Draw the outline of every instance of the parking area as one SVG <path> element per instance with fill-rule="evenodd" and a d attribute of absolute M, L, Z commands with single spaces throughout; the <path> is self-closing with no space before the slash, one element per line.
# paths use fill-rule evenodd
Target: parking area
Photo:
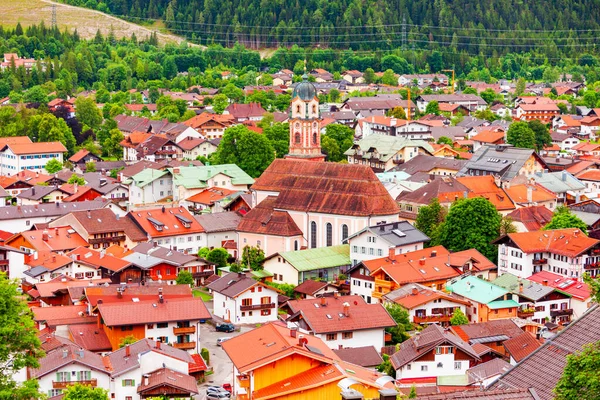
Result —
<path fill-rule="evenodd" d="M 209 349 L 210 359 L 210 366 L 213 368 L 214 374 L 207 376 L 205 383 L 199 385 L 200 394 L 194 398 L 197 400 L 204 400 L 206 397 L 206 387 L 209 385 L 217 385 L 221 386 L 224 383 L 229 383 L 233 385 L 233 365 L 222 348 L 217 345 L 217 339 L 222 338 L 229 338 L 234 337 L 244 332 L 249 331 L 252 327 L 237 327 L 242 330 L 230 333 L 220 332 L 216 332 L 214 325 L 208 323 L 200 325 L 200 341 L 201 347 Z"/>

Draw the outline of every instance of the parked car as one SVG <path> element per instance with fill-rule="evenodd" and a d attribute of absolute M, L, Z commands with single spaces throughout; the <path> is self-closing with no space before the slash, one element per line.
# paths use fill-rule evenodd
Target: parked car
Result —
<path fill-rule="evenodd" d="M 225 383 L 222 385 L 223 389 L 224 389 L 230 393 L 232 393 L 232 385 L 228 383 Z"/>
<path fill-rule="evenodd" d="M 207 396 L 206 399 L 209 400 L 222 400 L 229 399 L 231 395 L 230 394 L 229 392 L 207 392 Z"/>
<path fill-rule="evenodd" d="M 220 323 L 216 325 L 216 331 L 221 332 L 226 332 L 228 333 L 233 332 L 235 331 L 235 327 L 233 324 L 229 323 Z"/>
<path fill-rule="evenodd" d="M 223 342 L 228 340 L 231 338 L 229 337 L 224 337 L 222 338 L 218 338 L 217 341 L 217 346 L 221 346 Z"/>
<path fill-rule="evenodd" d="M 207 387 L 207 394 L 210 393 L 214 393 L 225 394 L 228 398 L 230 395 L 230 393 L 226 390 L 223 388 L 219 386 L 212 385 Z"/>

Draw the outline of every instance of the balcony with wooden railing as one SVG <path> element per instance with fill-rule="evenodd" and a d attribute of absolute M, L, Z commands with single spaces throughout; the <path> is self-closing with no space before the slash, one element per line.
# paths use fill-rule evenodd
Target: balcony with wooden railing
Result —
<path fill-rule="evenodd" d="M 196 332 L 196 327 L 194 326 L 190 326 L 188 327 L 173 327 L 173 331 L 174 335 L 180 335 L 195 334 Z"/>
<path fill-rule="evenodd" d="M 525 309 L 518 309 L 517 312 L 517 317 L 520 318 L 528 318 L 533 317 L 535 313 L 535 309 L 533 308 L 529 308 Z"/>
<path fill-rule="evenodd" d="M 547 258 L 541 258 L 537 259 L 533 259 L 532 264 L 535 265 L 540 265 L 547 264 L 548 260 Z"/>
<path fill-rule="evenodd" d="M 86 380 L 72 381 L 53 381 L 52 383 L 53 389 L 65 389 L 70 386 L 73 385 L 77 384 L 94 387 L 97 387 L 97 379 L 93 378 L 95 379 Z"/>
<path fill-rule="evenodd" d="M 107 243 L 120 242 L 125 241 L 126 238 L 125 235 L 118 235 L 116 236 L 111 236 L 92 238 L 88 239 L 88 242 L 93 245 L 94 244 L 100 244 Z"/>
<path fill-rule="evenodd" d="M 380 279 L 375 279 L 375 287 L 381 287 L 387 289 L 392 289 L 394 282 Z"/>
<path fill-rule="evenodd" d="M 193 278 L 196 279 L 210 276 L 214 274 L 215 272 L 212 270 L 206 270 L 204 271 L 192 273 Z"/>
<path fill-rule="evenodd" d="M 550 313 L 551 317 L 565 316 L 572 315 L 573 313 L 573 309 L 558 309 L 554 310 L 550 310 Z"/>
<path fill-rule="evenodd" d="M 173 345 L 172 346 L 178 349 L 188 350 L 195 349 L 196 347 L 196 342 L 185 342 L 177 343 L 179 342 L 175 342 L 171 344 Z"/>
<path fill-rule="evenodd" d="M 248 305 L 244 305 L 240 306 L 240 310 L 243 311 L 261 310 L 264 309 L 271 309 L 275 308 L 275 303 L 262 303 L 260 304 Z"/>
<path fill-rule="evenodd" d="M 449 322 L 451 320 L 452 316 L 453 315 L 429 315 L 427 316 L 414 316 L 413 318 L 413 322 L 418 324 L 425 323 L 445 322 Z"/>

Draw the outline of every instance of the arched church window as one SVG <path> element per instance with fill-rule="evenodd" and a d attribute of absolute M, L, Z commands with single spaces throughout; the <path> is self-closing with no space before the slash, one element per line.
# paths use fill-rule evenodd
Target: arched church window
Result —
<path fill-rule="evenodd" d="M 332 246 L 333 242 L 332 237 L 332 224 L 330 223 L 326 223 L 326 246 Z"/>
<path fill-rule="evenodd" d="M 317 113 L 317 109 L 316 105 L 313 105 L 312 110 L 313 114 L 316 114 Z"/>
<path fill-rule="evenodd" d="M 317 132 L 313 133 L 313 144 L 317 144 L 317 133 L 315 133 Z"/>
<path fill-rule="evenodd" d="M 310 247 L 312 248 L 316 248 L 317 246 L 317 225 L 315 221 L 311 221 L 310 228 L 311 226 L 310 233 Z"/>
<path fill-rule="evenodd" d="M 302 106 L 298 105 L 296 107 L 296 112 L 299 113 L 300 113 L 301 107 Z"/>
<path fill-rule="evenodd" d="M 295 143 L 297 144 L 301 143 L 301 134 L 298 132 L 296 132 L 295 135 Z"/>

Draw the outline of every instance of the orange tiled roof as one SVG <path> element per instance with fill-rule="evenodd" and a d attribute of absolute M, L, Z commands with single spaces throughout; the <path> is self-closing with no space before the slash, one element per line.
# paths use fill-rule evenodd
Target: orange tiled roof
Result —
<path fill-rule="evenodd" d="M 211 187 L 186 199 L 186 201 L 208 205 L 211 205 L 220 200 L 236 192 L 236 191 L 228 189 L 216 187 Z"/>
<path fill-rule="evenodd" d="M 506 210 L 512 210 L 516 208 L 513 202 L 503 189 L 497 186 L 494 180 L 494 177 L 490 175 L 484 176 L 468 176 L 455 178 L 461 183 L 470 189 L 468 196 L 470 198 L 483 197 L 490 201 L 499 211 Z"/>
<path fill-rule="evenodd" d="M 103 267 L 113 272 L 117 272 L 130 265 L 130 263 L 124 260 L 117 258 L 105 253 L 104 251 L 100 252 L 84 247 L 79 247 L 66 254 L 71 258 L 75 257 L 77 262 L 91 266 L 97 269 L 98 268 Z"/>
<path fill-rule="evenodd" d="M 13 241 L 19 236 L 22 236 L 36 251 L 66 251 L 74 249 L 80 246 L 88 246 L 88 244 L 77 232 L 68 232 L 72 230 L 70 226 L 40 230 L 35 230 L 25 231 L 14 236 L 5 243 L 10 246 Z"/>
<path fill-rule="evenodd" d="M 422 286 L 417 289 L 417 294 L 410 293 L 404 296 L 396 298 L 393 301 L 398 304 L 409 310 L 421 305 L 431 302 L 435 300 L 442 299 L 452 302 L 462 304 L 469 305 L 469 302 L 458 298 L 440 291 L 434 290 Z"/>
<path fill-rule="evenodd" d="M 64 255 L 54 253 L 50 251 L 38 251 L 37 258 L 33 255 L 27 255 L 25 259 L 25 264 L 30 267 L 42 266 L 49 270 L 49 271 L 53 271 L 69 264 L 73 261 L 71 258 Z"/>
<path fill-rule="evenodd" d="M 201 128 L 205 124 L 211 121 L 213 121 L 227 127 L 233 124 L 234 120 L 233 116 L 229 115 L 223 115 L 207 113 L 206 112 L 195 116 L 182 123 L 195 129 Z"/>
<path fill-rule="evenodd" d="M 486 130 L 481 132 L 470 139 L 481 142 L 486 143 L 497 143 L 501 141 L 504 141 L 504 137 L 505 133 L 501 131 Z"/>
<path fill-rule="evenodd" d="M 527 332 L 523 332 L 523 333 L 508 340 L 503 343 L 505 348 L 512 357 L 516 362 L 520 362 L 524 358 L 541 346 L 541 345 L 531 334 Z"/>
<path fill-rule="evenodd" d="M 537 184 L 529 184 L 513 185 L 504 190 L 515 203 L 519 203 L 530 202 L 527 198 L 527 194 L 528 188 L 532 188 L 532 202 L 543 202 L 555 200 L 557 199 L 557 196 L 542 186 L 536 183 Z"/>
<path fill-rule="evenodd" d="M 131 212 L 127 215 L 134 220 L 142 230 L 152 237 L 166 237 L 204 232 L 204 228 L 199 223 L 184 207 L 163 207 L 161 208 L 140 210 Z M 154 223 L 158 221 L 158 225 Z M 187 228 L 184 224 L 189 226 Z"/>
<path fill-rule="evenodd" d="M 572 147 L 572 150 L 576 150 L 582 152 L 590 152 L 598 150 L 600 148 L 600 144 L 586 142 L 582 142 Z"/>
<path fill-rule="evenodd" d="M 275 398 L 302 391 L 307 396 L 311 393 L 306 391 L 317 388 L 326 384 L 338 381 L 344 378 L 344 375 L 336 365 L 327 364 L 306 371 L 257 390 L 252 393 L 252 399 L 268 399 Z"/>
<path fill-rule="evenodd" d="M 592 247 L 600 243 L 600 241 L 589 237 L 582 233 L 579 229 L 570 228 L 568 229 L 562 229 L 542 231 L 515 233 L 508 234 L 509 239 L 524 252 L 529 253 L 550 252 L 571 257 L 575 257 Z"/>
<path fill-rule="evenodd" d="M 588 169 L 576 175 L 577 179 L 583 180 L 596 181 L 600 181 L 600 170 L 596 169 Z"/>

